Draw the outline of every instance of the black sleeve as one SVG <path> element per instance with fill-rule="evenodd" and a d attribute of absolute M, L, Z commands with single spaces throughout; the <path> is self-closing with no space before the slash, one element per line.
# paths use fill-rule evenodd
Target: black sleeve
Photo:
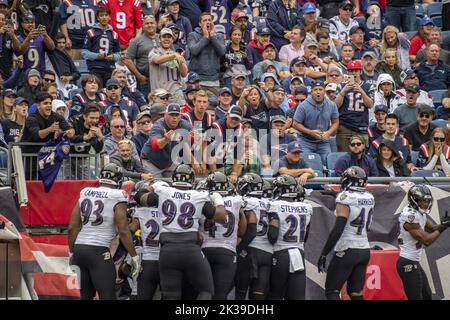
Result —
<path fill-rule="evenodd" d="M 269 224 L 268 231 L 267 236 L 269 241 L 272 245 L 275 244 L 278 238 L 279 232 L 279 228 Z M 269 212 L 268 216 L 269 220 L 269 223 L 273 220 L 278 220 L 279 222 L 279 217 L 277 213 L 273 212 Z"/>
<path fill-rule="evenodd" d="M 213 219 L 213 218 L 215 214 L 215 208 L 211 201 L 209 201 L 205 203 L 202 210 L 202 214 L 208 219 Z"/>
<path fill-rule="evenodd" d="M 237 251 L 239 252 L 247 247 L 256 236 L 257 229 L 256 224 L 257 223 L 249 223 L 251 224 L 247 224 L 247 228 L 245 233 L 241 241 L 237 247 Z"/>
<path fill-rule="evenodd" d="M 345 226 L 347 222 L 347 218 L 343 217 L 337 217 L 335 224 L 322 251 L 321 255 L 322 255 L 326 256 L 334 247 L 341 236 L 344 230 Z"/>

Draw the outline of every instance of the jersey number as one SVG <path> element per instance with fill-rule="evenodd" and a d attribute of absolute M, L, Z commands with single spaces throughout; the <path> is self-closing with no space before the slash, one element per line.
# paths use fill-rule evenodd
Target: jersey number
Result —
<path fill-rule="evenodd" d="M 76 6 L 72 6 L 67 9 L 67 14 L 71 16 L 67 21 L 67 28 L 70 30 L 75 29 L 79 29 L 93 26 L 95 22 L 95 11 L 91 8 L 80 8 Z"/>
<path fill-rule="evenodd" d="M 371 222 L 372 221 L 373 209 L 369 209 L 367 220 L 365 218 L 365 213 L 366 209 L 362 208 L 360 213 L 358 217 L 352 221 L 350 222 L 350 226 L 358 228 L 357 229 L 357 235 L 361 235 L 364 228 L 368 231 L 369 231 Z"/>
<path fill-rule="evenodd" d="M 28 51 L 27 57 L 31 64 L 30 68 L 36 68 L 39 63 L 39 54 L 38 50 L 34 48 L 30 48 Z"/>
<path fill-rule="evenodd" d="M 116 25 L 117 29 L 125 29 L 126 27 L 126 14 L 123 12 L 117 12 L 116 17 Z"/>
<path fill-rule="evenodd" d="M 224 6 L 214 7 L 211 7 L 211 12 L 212 20 L 215 25 L 217 23 L 222 24 L 226 24 L 227 22 L 226 16 L 227 14 L 227 10 Z M 219 16 L 220 14 L 220 18 Z"/>
<path fill-rule="evenodd" d="M 264 236 L 267 234 L 268 228 L 268 214 L 266 211 L 262 210 L 260 210 L 260 218 L 258 224 L 262 228 L 258 231 L 257 232 L 257 236 Z"/>
<path fill-rule="evenodd" d="M 82 217 L 82 221 L 83 225 L 86 225 L 89 221 L 89 219 L 92 213 L 95 215 L 95 220 L 91 222 L 92 227 L 93 226 L 97 226 L 102 224 L 103 222 L 103 218 L 102 214 L 104 209 L 104 204 L 101 200 L 97 200 L 93 203 L 90 199 L 85 199 L 81 202 L 80 207 L 80 209 Z M 94 206 L 97 207 L 93 211 Z"/>
<path fill-rule="evenodd" d="M 285 222 L 289 224 L 290 225 L 288 229 L 284 235 L 283 236 L 283 241 L 288 242 L 303 242 L 305 238 L 306 232 L 306 216 L 304 215 L 294 216 L 296 215 L 290 215 L 286 217 Z M 298 235 L 296 234 L 299 224 L 300 226 Z"/>
<path fill-rule="evenodd" d="M 224 237 L 230 237 L 233 233 L 235 226 L 235 217 L 231 212 L 227 210 L 227 222 L 223 224 L 222 224 L 225 229 L 226 227 L 226 231 L 221 235 Z M 204 230 L 208 232 L 211 238 L 215 238 L 215 232 L 217 228 L 213 219 L 206 219 L 204 225 Z"/>
<path fill-rule="evenodd" d="M 364 103 L 360 93 L 349 93 L 349 100 L 348 111 L 350 111 L 363 112 L 365 107 L 364 108 Z"/>
<path fill-rule="evenodd" d="M 157 235 L 158 235 L 160 230 L 159 225 L 154 219 L 151 219 L 146 222 L 145 227 L 148 229 L 150 229 L 149 234 L 145 240 L 145 245 L 151 247 L 157 247 L 159 246 L 159 242 L 158 240 L 154 240 Z"/>
<path fill-rule="evenodd" d="M 186 202 L 181 205 L 179 209 L 181 214 L 179 216 L 177 220 L 179 226 L 183 229 L 188 229 L 192 227 L 194 222 L 194 218 L 193 217 L 196 211 L 194 206 L 192 203 Z M 162 221 L 162 225 L 170 225 L 176 216 L 177 212 L 177 208 L 175 204 L 172 200 L 165 200 L 162 205 L 162 212 L 166 218 Z"/>
<path fill-rule="evenodd" d="M 99 43 L 99 52 L 101 53 L 108 54 L 109 50 L 109 39 L 105 38 L 100 38 Z"/>

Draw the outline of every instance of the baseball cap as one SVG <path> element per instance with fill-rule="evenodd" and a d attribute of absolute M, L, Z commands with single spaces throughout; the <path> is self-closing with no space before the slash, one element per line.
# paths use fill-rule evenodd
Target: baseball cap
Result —
<path fill-rule="evenodd" d="M 304 42 L 304 47 L 306 48 L 314 46 L 318 48 L 319 46 L 317 40 L 316 40 L 312 38 L 307 38 Z"/>
<path fill-rule="evenodd" d="M 29 105 L 29 103 L 28 99 L 27 99 L 23 97 L 18 97 L 17 99 L 16 97 L 15 104 L 18 105 L 25 102 L 26 103 Z"/>
<path fill-rule="evenodd" d="M 144 116 L 151 117 L 151 115 L 149 111 L 146 110 L 141 112 L 137 115 L 136 121 L 138 121 L 144 117 Z"/>
<path fill-rule="evenodd" d="M 326 91 L 332 91 L 336 92 L 337 90 L 337 84 L 333 83 L 330 83 L 326 85 L 325 90 Z"/>
<path fill-rule="evenodd" d="M 110 78 L 106 83 L 106 88 L 110 87 L 111 86 L 120 86 L 120 84 L 118 80 L 114 78 Z"/>
<path fill-rule="evenodd" d="M 433 21 L 427 16 L 423 17 L 420 21 L 420 26 L 430 25 L 429 24 L 435 25 Z"/>
<path fill-rule="evenodd" d="M 276 67 L 273 61 L 268 60 L 264 60 L 263 63 L 263 67 L 264 71 L 267 71 L 268 67 L 272 66 L 276 68 Z"/>
<path fill-rule="evenodd" d="M 15 90 L 11 89 L 7 89 L 3 91 L 3 96 L 8 96 L 8 97 L 13 95 L 16 99 L 17 95 L 17 94 Z"/>
<path fill-rule="evenodd" d="M 330 72 L 336 71 L 340 74 L 342 75 L 342 71 L 341 68 L 333 64 L 330 64 L 327 70 L 327 73 L 330 74 L 332 73 Z"/>
<path fill-rule="evenodd" d="M 166 28 L 168 28 L 173 31 L 174 30 L 181 31 L 180 27 L 176 24 L 174 23 L 168 23 L 166 26 Z M 176 20 L 175 18 L 174 20 Z"/>
<path fill-rule="evenodd" d="M 374 107 L 374 111 L 375 115 L 376 113 L 381 111 L 382 112 L 389 113 L 389 109 L 386 105 L 382 104 L 379 104 Z"/>
<path fill-rule="evenodd" d="M 264 73 L 261 77 L 261 82 L 264 82 L 267 78 L 271 78 L 276 82 L 274 83 L 279 84 L 279 82 L 276 76 L 272 73 Z"/>
<path fill-rule="evenodd" d="M 170 96 L 170 93 L 166 90 L 162 88 L 159 88 L 155 90 L 154 93 L 155 96 L 160 97 Z"/>
<path fill-rule="evenodd" d="M 297 141 L 293 141 L 289 143 L 287 149 L 288 152 L 302 152 L 302 149 L 300 143 Z"/>
<path fill-rule="evenodd" d="M 173 38 L 173 33 L 171 29 L 170 28 L 166 28 L 166 27 L 161 30 L 159 35 L 160 35 L 161 38 L 164 35 L 171 35 Z"/>
<path fill-rule="evenodd" d="M 349 144 L 354 140 L 356 139 L 360 141 L 363 145 L 365 144 L 365 140 L 363 136 L 359 135 L 355 135 L 351 136 L 349 140 Z"/>
<path fill-rule="evenodd" d="M 286 91 L 284 87 L 280 85 L 275 85 L 272 90 L 272 92 L 283 91 L 285 93 Z"/>
<path fill-rule="evenodd" d="M 225 93 L 230 93 L 228 94 L 232 95 L 232 91 L 227 87 L 222 87 L 219 91 L 219 96 L 223 95 Z"/>
<path fill-rule="evenodd" d="M 364 33 L 365 32 L 365 28 L 363 26 L 357 25 L 358 26 L 353 26 L 350 30 L 349 32 L 350 36 L 357 32 L 357 30 L 361 29 Z"/>
<path fill-rule="evenodd" d="M 63 107 L 67 108 L 67 106 L 64 102 L 64 101 L 58 99 L 54 99 L 52 102 L 52 110 L 56 110 L 61 107 Z"/>
<path fill-rule="evenodd" d="M 201 90 L 196 86 L 192 85 L 187 85 L 186 90 L 185 88 L 185 92 L 186 94 L 193 91 L 197 91 Z"/>
<path fill-rule="evenodd" d="M 189 72 L 187 80 L 187 82 L 192 84 L 193 83 L 199 81 L 200 81 L 199 75 L 197 73 L 193 72 Z"/>
<path fill-rule="evenodd" d="M 158 114 L 158 115 L 163 114 L 166 112 L 166 107 L 162 104 L 160 103 L 156 103 L 152 105 L 149 110 L 150 116 Z"/>
<path fill-rule="evenodd" d="M 233 80 L 241 77 L 246 78 L 247 75 L 244 73 L 240 71 L 236 71 L 235 73 L 234 71 L 231 77 Z"/>
<path fill-rule="evenodd" d="M 259 35 L 269 35 L 271 34 L 269 28 L 266 26 L 261 26 L 257 28 L 256 33 Z"/>
<path fill-rule="evenodd" d="M 306 64 L 306 62 L 304 58 L 297 57 L 295 58 L 291 61 L 290 67 L 294 66 L 293 65 L 301 64 L 303 64 L 301 63 Z"/>
<path fill-rule="evenodd" d="M 8 0 L 0 0 L 0 5 L 3 5 L 8 6 Z"/>
<path fill-rule="evenodd" d="M 231 106 L 228 112 L 228 115 L 233 118 L 238 118 L 236 119 L 242 120 L 243 112 L 241 108 L 238 106 L 234 105 L 232 106 Z"/>
<path fill-rule="evenodd" d="M 290 83 L 291 83 L 295 80 L 299 80 L 302 84 L 304 83 L 303 79 L 299 76 L 295 76 L 291 78 Z"/>
<path fill-rule="evenodd" d="M 241 123 L 243 125 L 247 123 L 251 124 L 253 127 L 253 124 L 252 119 L 246 118 L 242 118 Z"/>
<path fill-rule="evenodd" d="M 360 60 L 354 60 L 350 61 L 347 65 L 347 70 L 362 70 L 362 65 Z"/>
<path fill-rule="evenodd" d="M 31 11 L 27 11 L 25 15 L 22 18 L 23 21 L 30 20 L 34 21 L 35 19 L 35 17 Z"/>
<path fill-rule="evenodd" d="M 435 112 L 434 108 L 433 108 L 428 105 L 420 103 L 419 105 L 418 103 L 418 114 L 424 114 L 422 113 L 434 115 L 435 113 Z"/>
<path fill-rule="evenodd" d="M 170 103 L 167 107 L 166 109 L 166 113 L 171 114 L 177 113 L 175 114 L 180 114 L 181 110 L 181 108 L 179 104 L 174 103 Z"/>
<path fill-rule="evenodd" d="M 407 70 L 401 73 L 401 79 L 403 83 L 406 79 L 409 79 L 417 76 L 413 69 L 407 69 Z"/>
<path fill-rule="evenodd" d="M 342 1 L 339 6 L 340 9 L 341 7 L 341 9 L 346 7 L 349 6 L 353 9 L 354 7 L 352 2 L 348 1 Z"/>
<path fill-rule="evenodd" d="M 297 88 L 296 88 L 294 92 L 294 95 L 302 94 L 304 95 L 308 95 L 308 90 L 305 86 L 301 86 Z"/>
<path fill-rule="evenodd" d="M 28 74 L 28 78 L 33 77 L 31 76 L 36 76 L 40 78 L 41 78 L 41 75 L 39 71 L 35 69 L 30 69 L 29 73 Z"/>
<path fill-rule="evenodd" d="M 238 11 L 237 13 L 232 16 L 233 23 L 234 22 L 235 22 L 240 19 L 242 18 L 246 18 L 248 20 L 249 18 L 246 13 L 242 11 Z"/>
<path fill-rule="evenodd" d="M 369 56 L 373 58 L 373 59 L 377 59 L 377 56 L 375 52 L 371 51 L 365 51 L 362 55 L 362 59 L 366 57 L 367 56 Z"/>
<path fill-rule="evenodd" d="M 405 89 L 406 92 L 411 92 L 418 93 L 420 90 L 419 86 L 418 86 L 415 84 L 412 84 L 408 85 Z"/>
<path fill-rule="evenodd" d="M 271 42 L 269 42 L 265 44 L 263 48 L 263 52 L 266 48 L 271 47 L 273 47 L 276 51 L 276 49 L 275 45 Z"/>
<path fill-rule="evenodd" d="M 167 0 L 166 4 L 167 6 L 172 4 L 175 3 L 179 3 L 179 0 Z"/>
<path fill-rule="evenodd" d="M 319 80 L 315 81 L 311 84 L 311 89 L 315 88 L 316 87 L 320 87 L 325 88 L 325 86 L 323 82 Z"/>
<path fill-rule="evenodd" d="M 287 121 L 286 117 L 282 115 L 276 115 L 271 118 L 271 123 L 277 122 L 281 122 L 286 123 Z"/>
<path fill-rule="evenodd" d="M 303 5 L 303 12 L 306 14 L 316 12 L 316 6 L 312 3 L 308 2 Z"/>

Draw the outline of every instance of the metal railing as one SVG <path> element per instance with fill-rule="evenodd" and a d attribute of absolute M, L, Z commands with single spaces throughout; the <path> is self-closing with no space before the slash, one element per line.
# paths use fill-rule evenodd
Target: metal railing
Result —
<path fill-rule="evenodd" d="M 84 154 L 78 153 L 70 153 L 68 158 L 64 160 L 58 173 L 57 180 L 71 180 L 96 179 L 99 175 L 104 162 L 103 153 L 90 153 L 94 150 L 92 147 L 89 153 Z M 38 180 L 39 164 L 37 158 L 37 153 L 27 152 L 22 152 L 23 163 L 25 180 Z M 7 183 L 10 184 L 13 173 L 13 160 L 11 156 L 11 152 L 8 152 L 7 175 Z M 18 143 L 11 143 L 9 146 L 11 151 L 14 146 L 22 147 L 26 146 L 31 147 L 40 147 L 44 145 L 44 143 L 37 143 L 22 142 Z M 77 144 L 78 148 L 81 144 Z M 71 146 L 75 146 L 72 143 Z"/>

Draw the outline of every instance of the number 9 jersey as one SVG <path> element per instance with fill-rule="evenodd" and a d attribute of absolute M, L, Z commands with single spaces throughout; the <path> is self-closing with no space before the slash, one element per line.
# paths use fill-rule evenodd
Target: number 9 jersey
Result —
<path fill-rule="evenodd" d="M 127 194 L 123 190 L 100 187 L 98 188 L 84 188 L 80 193 L 79 203 L 82 222 L 82 227 L 77 237 L 75 244 L 98 246 L 110 248 L 112 241 L 116 235 L 117 231 L 114 220 L 115 213 L 114 210 L 116 205 L 120 203 L 127 203 Z"/>
<path fill-rule="evenodd" d="M 373 195 L 369 192 L 343 191 L 336 196 L 336 204 L 348 205 L 350 214 L 343 232 L 335 247 L 336 252 L 347 250 L 348 248 L 365 249 L 370 248 L 367 236 L 367 232 L 369 229 L 371 223 L 374 205 L 375 204 Z"/>

